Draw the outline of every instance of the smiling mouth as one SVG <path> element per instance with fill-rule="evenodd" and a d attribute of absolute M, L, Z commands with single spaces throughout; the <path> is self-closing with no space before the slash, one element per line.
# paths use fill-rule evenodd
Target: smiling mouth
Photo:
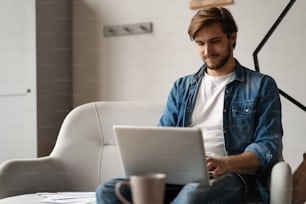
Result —
<path fill-rule="evenodd" d="M 211 59 L 213 60 L 219 57 L 219 55 L 217 54 L 210 54 L 209 56 L 203 57 L 208 60 Z"/>
<path fill-rule="evenodd" d="M 210 57 L 206 57 L 205 60 L 208 61 L 214 61 L 218 59 L 218 56 L 208 56 Z"/>
<path fill-rule="evenodd" d="M 219 57 L 219 54 L 214 54 L 216 53 L 212 54 L 207 58 L 211 58 L 214 59 Z"/>

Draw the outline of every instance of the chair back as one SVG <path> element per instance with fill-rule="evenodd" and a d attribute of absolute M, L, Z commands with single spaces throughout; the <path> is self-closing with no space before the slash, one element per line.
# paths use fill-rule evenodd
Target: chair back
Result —
<path fill-rule="evenodd" d="M 117 177 L 122 177 L 123 173 L 120 164 L 119 152 L 113 134 L 113 125 L 139 125 L 156 126 L 162 113 L 165 104 L 161 102 L 143 101 L 121 101 L 119 102 L 95 102 L 82 105 L 76 108 L 69 113 L 62 124 L 56 144 L 50 156 L 59 158 L 63 162 L 68 179 L 72 190 L 81 191 L 94 191 L 97 185 L 109 179 Z"/>

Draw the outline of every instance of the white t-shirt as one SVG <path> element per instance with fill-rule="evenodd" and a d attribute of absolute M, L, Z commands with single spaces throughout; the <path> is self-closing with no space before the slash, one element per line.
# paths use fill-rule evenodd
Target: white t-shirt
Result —
<path fill-rule="evenodd" d="M 194 110 L 192 116 L 192 126 L 200 127 L 202 131 L 205 149 L 207 156 L 218 157 L 226 156 L 225 145 L 223 130 L 223 118 L 224 96 L 225 86 L 233 80 L 234 72 L 233 72 L 224 76 L 219 76 L 217 77 L 209 75 L 206 72 L 200 85 L 196 102 Z"/>

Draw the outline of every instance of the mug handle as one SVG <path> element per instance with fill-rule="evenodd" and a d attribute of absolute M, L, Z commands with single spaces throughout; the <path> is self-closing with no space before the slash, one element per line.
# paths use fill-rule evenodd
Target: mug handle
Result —
<path fill-rule="evenodd" d="M 130 188 L 131 186 L 129 182 L 130 181 L 121 180 L 123 181 L 118 181 L 115 186 L 115 193 L 118 199 L 122 202 L 124 203 L 122 204 L 133 204 L 131 203 L 127 200 L 125 199 L 127 198 L 124 198 L 120 191 L 121 186 L 128 186 Z"/>

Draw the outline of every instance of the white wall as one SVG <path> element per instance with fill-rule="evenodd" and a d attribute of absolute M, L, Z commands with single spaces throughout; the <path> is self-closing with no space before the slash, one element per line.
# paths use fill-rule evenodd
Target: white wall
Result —
<path fill-rule="evenodd" d="M 180 76 L 196 71 L 202 63 L 196 52 L 193 43 L 188 40 L 187 29 L 190 19 L 195 11 L 188 9 L 188 1 L 166 0 L 156 0 L 152 1 L 142 0 L 74 0 L 73 5 L 73 40 L 74 96 L 74 106 L 91 101 L 102 100 L 165 100 L 174 80 Z M 297 0 L 292 9 L 259 55 L 261 71 L 270 74 L 277 80 L 279 87 L 306 105 L 306 96 L 304 92 L 306 72 L 304 57 L 306 52 L 306 42 L 304 38 L 306 30 L 304 23 L 306 19 L 306 15 L 304 11 L 306 7 L 306 0 Z M 253 68 L 253 61 L 252 54 L 255 48 L 289 1 L 281 0 L 236 0 L 234 4 L 226 7 L 233 13 L 239 27 L 237 47 L 235 51 L 236 56 L 242 64 Z M 283 107 L 283 120 L 285 133 L 284 138 L 284 152 L 285 158 L 291 165 L 294 170 L 302 159 L 302 153 L 306 151 L 306 113 L 282 97 Z M 103 37 L 103 26 L 136 23 L 153 22 L 154 30 L 152 34 L 137 35 L 116 37 Z"/>

